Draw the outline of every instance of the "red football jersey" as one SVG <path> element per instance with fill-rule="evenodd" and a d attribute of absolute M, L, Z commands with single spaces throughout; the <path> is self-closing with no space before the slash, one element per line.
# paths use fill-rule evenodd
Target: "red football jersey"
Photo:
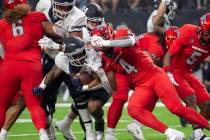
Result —
<path fill-rule="evenodd" d="M 42 22 L 46 20 L 47 20 L 44 14 L 40 12 L 31 12 L 24 16 L 15 23 L 9 24 L 5 19 L 1 19 L 0 22 L 0 33 L 1 31 L 0 37 L 0 41 L 4 47 L 5 53 L 4 61 L 11 60 L 23 60 L 40 62 L 41 58 L 41 50 L 38 44 L 38 41 L 42 38 L 43 34 Z"/>
<path fill-rule="evenodd" d="M 122 55 L 120 61 L 119 59 L 119 64 L 124 68 L 130 81 L 133 83 L 140 80 L 147 74 L 149 69 L 152 67 L 156 67 L 153 63 L 153 61 L 148 54 L 145 53 L 140 46 L 140 44 L 139 44 L 141 37 L 134 46 L 129 47 L 121 48 L 122 52 Z"/>
<path fill-rule="evenodd" d="M 0 55 L 0 66 L 3 61 L 3 59 L 1 57 Z"/>
<path fill-rule="evenodd" d="M 163 60 L 165 52 L 164 49 L 158 41 L 159 41 L 159 37 L 156 35 L 150 33 L 146 33 L 140 36 L 142 37 L 139 38 L 142 38 L 138 40 L 139 46 L 145 51 L 149 52 L 155 61 L 159 62 Z"/>
<path fill-rule="evenodd" d="M 210 53 L 210 44 L 206 45 L 202 45 L 199 40 L 198 37 L 198 27 L 193 25 L 187 24 L 185 25 L 183 25 L 180 29 L 180 37 L 176 39 L 170 47 L 168 51 L 169 54 L 172 55 L 172 62 L 171 67 L 173 70 L 186 71 L 191 71 L 194 66 L 204 60 Z"/>

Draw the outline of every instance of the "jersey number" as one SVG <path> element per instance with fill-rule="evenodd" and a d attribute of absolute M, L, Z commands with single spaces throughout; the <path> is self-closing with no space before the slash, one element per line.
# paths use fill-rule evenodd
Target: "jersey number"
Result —
<path fill-rule="evenodd" d="M 125 61 L 122 59 L 121 60 L 120 58 L 119 63 L 123 68 L 126 72 L 126 73 L 131 74 L 129 73 L 133 72 L 137 73 L 139 71 L 135 68 L 136 67 L 129 64 Z"/>
<path fill-rule="evenodd" d="M 24 32 L 22 24 L 22 20 L 20 18 L 18 21 L 12 24 L 12 31 L 14 36 L 22 35 Z"/>
<path fill-rule="evenodd" d="M 202 54 L 202 53 L 196 50 L 195 50 L 187 60 L 186 63 L 190 65 L 192 65 L 198 60 L 198 56 L 199 58 Z"/>

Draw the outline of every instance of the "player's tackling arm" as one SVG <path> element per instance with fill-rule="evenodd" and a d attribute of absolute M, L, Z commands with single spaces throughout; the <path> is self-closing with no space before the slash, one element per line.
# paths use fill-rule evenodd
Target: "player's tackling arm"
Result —
<path fill-rule="evenodd" d="M 44 30 L 45 35 L 50 38 L 57 43 L 61 44 L 63 43 L 63 39 L 65 32 L 63 29 L 47 21 L 43 21 L 45 22 L 42 22 L 42 26 Z"/>
<path fill-rule="evenodd" d="M 94 47 L 130 47 L 134 45 L 136 41 L 135 37 L 134 36 L 130 36 L 119 39 L 109 40 L 105 40 L 98 36 L 94 36 L 91 41 L 91 45 Z"/>

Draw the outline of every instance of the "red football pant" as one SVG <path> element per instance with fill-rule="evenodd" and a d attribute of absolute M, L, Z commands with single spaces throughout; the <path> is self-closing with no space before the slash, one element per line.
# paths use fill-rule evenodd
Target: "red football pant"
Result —
<path fill-rule="evenodd" d="M 180 98 L 184 99 L 189 96 L 195 95 L 197 100 L 197 104 L 200 104 L 210 100 L 210 96 L 208 92 L 205 87 L 199 79 L 197 79 L 195 75 L 194 76 L 192 72 L 173 72 L 174 77 L 176 81 L 179 85 L 180 86 L 175 86 L 178 93 L 180 97 Z"/>
<path fill-rule="evenodd" d="M 39 85 L 42 79 L 42 69 L 41 64 L 27 61 L 10 61 L 8 62 L 3 62 L 0 68 L 0 120 L 0 129 L 4 123 L 5 119 L 5 114 L 7 109 L 15 97 L 18 92 L 19 91 L 23 91 L 22 92 L 26 106 L 28 109 L 31 115 L 32 120 L 35 125 L 38 131 L 41 128 L 45 128 L 46 124 L 46 116 L 44 111 L 41 107 L 41 97 L 35 96 L 32 93 L 32 88 Z"/>
<path fill-rule="evenodd" d="M 152 112 L 159 97 L 164 104 L 165 104 L 169 111 L 192 122 L 193 123 L 200 125 L 202 127 L 206 128 L 208 125 L 208 121 L 205 119 L 195 111 L 182 105 L 182 104 L 174 86 L 171 83 L 169 79 L 164 71 L 158 68 L 155 69 L 152 69 L 147 72 L 149 72 L 148 76 L 143 79 L 140 79 L 145 82 L 140 81 L 136 86 L 133 94 L 130 99 L 128 107 L 128 111 L 129 115 L 138 121 L 145 125 L 163 133 L 167 128 L 167 126 L 163 123 L 158 120 L 152 113 Z"/>
<path fill-rule="evenodd" d="M 108 128 L 116 128 L 116 126 L 120 118 L 122 113 L 123 107 L 125 103 L 128 99 L 128 95 L 129 87 L 128 79 L 123 75 L 119 73 L 115 73 L 117 88 L 117 89 L 113 94 L 112 98 L 113 100 L 109 108 L 107 116 L 107 124 Z"/>

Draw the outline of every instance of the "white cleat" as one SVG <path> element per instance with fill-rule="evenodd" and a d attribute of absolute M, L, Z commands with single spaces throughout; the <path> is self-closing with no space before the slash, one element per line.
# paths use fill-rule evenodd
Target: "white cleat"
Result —
<path fill-rule="evenodd" d="M 138 125 L 138 124 L 134 122 L 129 124 L 128 124 L 127 128 L 128 132 L 132 134 L 133 138 L 136 140 L 145 140 L 145 139 L 142 132 L 142 126 Z"/>
<path fill-rule="evenodd" d="M 202 130 L 203 129 L 198 129 L 194 130 L 191 137 L 190 136 L 190 140 L 210 140 L 210 137 L 207 137 Z"/>
<path fill-rule="evenodd" d="M 115 135 L 114 133 L 108 132 L 105 134 L 105 140 L 118 140 Z"/>
<path fill-rule="evenodd" d="M 7 140 L 6 136 L 0 135 L 0 140 Z"/>
<path fill-rule="evenodd" d="M 97 140 L 102 140 L 104 135 L 104 133 L 100 131 L 96 131 L 96 136 Z"/>
<path fill-rule="evenodd" d="M 183 132 L 173 129 L 169 128 L 168 127 L 167 132 L 164 133 L 167 135 L 167 140 L 184 140 L 185 138 L 185 136 Z"/>
<path fill-rule="evenodd" d="M 86 140 L 97 140 L 96 134 L 95 131 L 86 131 Z"/>
<path fill-rule="evenodd" d="M 39 131 L 40 140 L 49 140 L 49 138 L 46 131 L 47 130 L 41 129 Z"/>
<path fill-rule="evenodd" d="M 54 122 L 56 123 L 54 124 L 56 129 L 61 132 L 62 132 L 63 135 L 66 140 L 76 140 L 75 136 L 73 135 L 70 129 L 70 126 L 65 123 L 61 120 L 61 121 Z"/>

